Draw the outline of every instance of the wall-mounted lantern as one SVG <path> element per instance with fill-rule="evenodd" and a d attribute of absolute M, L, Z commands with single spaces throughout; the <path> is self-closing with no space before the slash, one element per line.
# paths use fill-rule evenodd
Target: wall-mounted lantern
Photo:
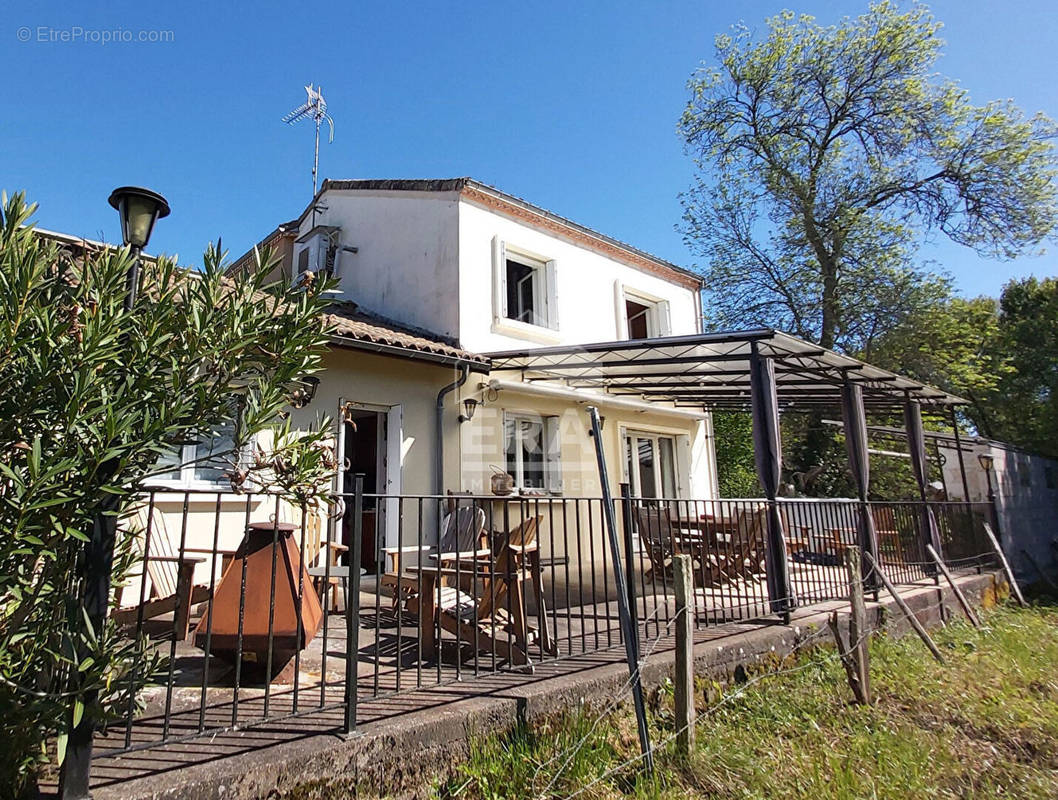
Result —
<path fill-rule="evenodd" d="M 297 381 L 302 385 L 291 393 L 291 405 L 299 409 L 308 406 L 314 398 L 320 382 L 319 378 L 315 376 L 306 376 Z"/>
<path fill-rule="evenodd" d="M 478 405 L 478 400 L 471 398 L 463 400 L 464 410 L 464 414 L 459 416 L 459 422 L 462 423 L 471 421 Z"/>

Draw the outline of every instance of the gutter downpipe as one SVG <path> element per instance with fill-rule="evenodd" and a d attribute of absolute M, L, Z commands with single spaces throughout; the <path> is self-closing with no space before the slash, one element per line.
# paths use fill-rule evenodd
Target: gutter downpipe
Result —
<path fill-rule="evenodd" d="M 444 491 L 443 479 L 444 457 L 444 432 L 443 428 L 444 400 L 448 394 L 464 385 L 468 379 L 470 370 L 469 365 L 464 364 L 459 367 L 461 373 L 458 379 L 442 388 L 437 395 L 436 404 L 436 439 L 435 462 L 435 489 L 438 496 L 442 495 Z"/>

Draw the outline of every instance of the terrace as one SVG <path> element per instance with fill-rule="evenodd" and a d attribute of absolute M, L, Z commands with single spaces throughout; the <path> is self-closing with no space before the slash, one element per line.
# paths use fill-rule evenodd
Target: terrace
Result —
<path fill-rule="evenodd" d="M 720 635 L 742 624 L 776 625 L 848 597 L 843 552 L 858 544 L 900 586 L 933 585 L 938 573 L 927 544 L 956 572 L 979 571 L 996 557 L 983 532 L 994 511 L 989 505 L 925 500 L 926 456 L 922 442 L 921 407 L 948 412 L 962 400 L 772 330 L 491 354 L 493 373 L 571 391 L 586 389 L 709 409 L 749 409 L 753 415 L 757 467 L 764 498 L 732 500 L 634 496 L 625 485 L 619 498 L 603 496 L 385 495 L 365 493 L 359 480 L 346 488 L 343 475 L 327 509 L 288 511 L 278 497 L 155 490 L 133 513 L 142 540 L 140 567 L 120 590 L 121 620 L 129 635 L 166 659 L 139 698 L 140 704 L 95 737 L 93 775 L 97 784 L 117 785 L 143 774 L 142 765 L 164 752 L 195 752 L 195 742 L 262 726 L 352 733 L 365 718 L 377 721 L 379 702 L 422 708 L 424 692 L 458 686 L 452 701 L 488 688 L 496 675 L 512 680 L 589 668 L 618 658 L 627 631 L 633 631 L 639 654 L 666 646 L 674 609 L 671 557 L 690 554 L 695 571 L 695 628 L 701 638 Z M 834 408 L 842 411 L 858 499 L 781 498 L 779 413 Z M 870 501 L 866 419 L 867 411 L 903 412 L 920 501 Z M 365 540 L 360 524 L 365 504 L 398 515 L 402 547 L 386 549 L 378 531 Z M 628 579 L 629 627 L 621 624 L 617 562 Z M 236 548 L 221 548 L 221 530 L 235 519 L 246 535 Z M 211 547 L 190 548 L 187 533 L 192 526 L 213 531 Z M 364 546 L 376 561 L 365 576 L 347 564 L 360 564 Z M 877 591 L 877 576 L 868 569 L 863 576 L 867 589 Z M 180 507 L 177 525 L 160 510 Z"/>

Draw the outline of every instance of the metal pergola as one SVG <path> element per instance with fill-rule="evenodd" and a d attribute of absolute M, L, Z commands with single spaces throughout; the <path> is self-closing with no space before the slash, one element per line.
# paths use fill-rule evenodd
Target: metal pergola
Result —
<path fill-rule="evenodd" d="M 755 357 L 773 362 L 778 400 L 781 410 L 810 409 L 841 405 L 842 386 L 859 385 L 866 409 L 899 410 L 910 399 L 924 408 L 942 410 L 966 403 L 962 398 L 770 328 L 743 331 L 688 335 L 489 353 L 493 371 L 516 371 L 528 382 L 560 383 L 568 387 L 601 391 L 614 396 L 637 396 L 648 401 L 709 410 L 746 410 L 751 405 L 751 362 Z"/>
<path fill-rule="evenodd" d="M 782 521 L 777 498 L 782 468 L 780 412 L 840 408 L 845 429 L 849 466 L 856 484 L 859 506 L 857 529 L 859 545 L 872 557 L 863 561 L 863 578 L 868 587 L 877 587 L 872 565 L 878 556 L 877 536 L 868 503 L 870 477 L 866 411 L 903 412 L 911 463 L 923 504 L 920 525 L 922 544 L 941 550 L 938 528 L 925 498 L 928 469 L 921 413 L 923 408 L 954 415 L 954 407 L 967 403 L 965 399 L 773 329 L 763 329 L 629 340 L 489 353 L 493 372 L 515 371 L 528 383 L 549 382 L 584 391 L 585 400 L 600 396 L 634 396 L 660 405 L 718 410 L 749 410 L 752 414 L 756 469 L 768 506 L 766 555 L 768 591 L 772 609 L 787 618 L 798 600 L 792 595 Z M 601 441 L 596 437 L 595 445 L 601 466 L 603 462 Z"/>

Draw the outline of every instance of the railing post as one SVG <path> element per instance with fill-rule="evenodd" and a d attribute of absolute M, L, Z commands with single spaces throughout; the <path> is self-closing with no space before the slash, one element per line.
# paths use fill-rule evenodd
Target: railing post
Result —
<path fill-rule="evenodd" d="M 117 500 L 106 499 L 94 520 L 90 539 L 83 548 L 83 605 L 97 637 L 105 624 L 109 601 L 117 518 Z M 70 731 L 66 753 L 60 772 L 59 795 L 62 800 L 85 800 L 89 799 L 90 770 L 95 722 L 91 709 L 96 705 L 98 693 L 95 689 L 80 691 L 80 673 L 73 669 L 70 678 L 71 700 L 69 708 Z M 86 711 L 77 725 L 73 726 L 73 706 L 79 700 Z M 88 655 L 82 642 L 76 644 L 83 657 Z"/>
<path fill-rule="evenodd" d="M 638 617 L 636 605 L 635 570 L 635 551 L 633 537 L 633 524 L 632 501 L 629 483 L 620 483 L 620 489 L 622 500 L 623 541 L 624 550 L 627 597 L 631 627 L 634 632 L 633 646 L 637 663 L 640 655 Z"/>
<path fill-rule="evenodd" d="M 353 527 L 349 551 L 349 575 L 346 585 L 346 661 L 344 694 L 345 714 L 343 733 L 349 735 L 355 733 L 357 710 L 358 659 L 360 618 L 360 573 L 364 474 L 358 473 L 354 480 Z"/>

